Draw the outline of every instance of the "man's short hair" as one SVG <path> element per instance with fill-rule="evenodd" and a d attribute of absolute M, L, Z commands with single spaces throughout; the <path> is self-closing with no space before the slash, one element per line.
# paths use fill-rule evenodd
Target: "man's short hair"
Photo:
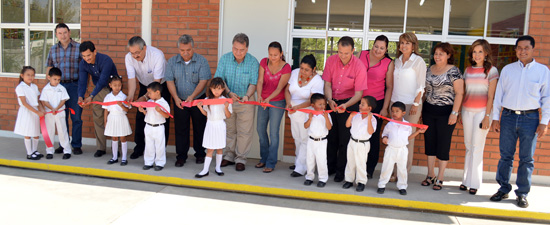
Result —
<path fill-rule="evenodd" d="M 318 100 L 322 100 L 326 101 L 326 97 L 322 94 L 318 93 L 314 93 L 310 98 L 310 103 L 313 104 Z"/>
<path fill-rule="evenodd" d="M 354 41 L 351 37 L 347 36 L 343 36 L 345 37 L 340 38 L 338 42 L 338 45 L 340 45 L 344 47 L 349 46 L 351 46 L 352 49 L 354 49 Z"/>
<path fill-rule="evenodd" d="M 233 39 L 232 43 L 239 42 L 237 43 L 245 44 L 248 49 L 249 45 L 249 39 L 247 35 L 243 33 L 239 33 L 235 35 Z"/>
<path fill-rule="evenodd" d="M 92 52 L 96 51 L 95 50 L 95 45 L 90 41 L 85 41 L 81 43 L 79 48 L 80 52 L 81 53 L 86 51 L 89 50 Z"/>
<path fill-rule="evenodd" d="M 60 23 L 58 24 L 57 24 L 54 30 L 54 32 L 57 32 L 57 29 L 60 28 L 66 28 L 68 32 L 69 31 L 70 31 L 69 27 L 64 23 Z"/>
<path fill-rule="evenodd" d="M 157 91 L 162 92 L 163 86 L 162 88 L 162 84 L 159 84 L 161 83 L 155 81 L 155 82 L 150 83 L 147 87 L 147 89 L 149 89 L 153 91 Z"/>
<path fill-rule="evenodd" d="M 61 77 L 62 76 L 62 72 L 59 68 L 55 67 L 53 67 L 49 70 L 48 75 L 51 76 L 57 76 Z"/>
<path fill-rule="evenodd" d="M 395 108 L 394 107 L 399 109 L 404 112 L 406 111 L 406 106 L 403 102 L 397 101 L 398 102 L 394 102 L 391 106 L 391 108 Z"/>
<path fill-rule="evenodd" d="M 177 43 L 177 47 L 181 46 L 179 45 L 182 44 L 187 44 L 191 43 L 191 46 L 194 47 L 194 41 L 191 35 L 185 34 L 181 36 L 180 36 Z"/>
<path fill-rule="evenodd" d="M 517 39 L 515 45 L 516 49 L 518 47 L 518 43 L 521 41 L 530 41 L 530 43 L 533 49 L 535 46 L 535 40 L 532 36 L 528 35 L 524 35 L 526 36 L 522 36 Z"/>
<path fill-rule="evenodd" d="M 146 44 L 144 40 L 139 36 L 135 36 L 131 38 L 130 38 L 128 42 L 128 47 L 131 47 L 136 45 L 140 47 L 138 48 L 141 50 L 143 50 L 144 46 L 146 46 Z"/>

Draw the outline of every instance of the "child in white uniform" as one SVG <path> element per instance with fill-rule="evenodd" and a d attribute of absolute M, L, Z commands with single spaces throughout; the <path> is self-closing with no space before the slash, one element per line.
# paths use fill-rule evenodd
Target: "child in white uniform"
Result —
<path fill-rule="evenodd" d="M 385 127 L 381 137 L 383 137 L 382 142 L 387 145 L 385 150 L 382 168 L 377 192 L 382 195 L 385 191 L 385 187 L 389 180 L 395 164 L 397 165 L 397 187 L 401 195 L 406 195 L 407 181 L 407 168 L 408 150 L 407 145 L 409 142 L 408 140 L 415 138 L 420 133 L 424 133 L 427 129 L 419 129 L 414 133 L 412 133 L 412 126 L 404 125 L 393 122 L 389 122 Z M 391 109 L 391 115 L 393 120 L 407 122 L 403 118 L 406 114 L 406 107 L 404 103 L 398 101 L 392 104 Z"/>
<path fill-rule="evenodd" d="M 162 85 L 158 82 L 153 82 L 147 86 L 147 92 L 146 97 L 149 98 L 148 102 L 155 102 L 167 110 L 165 111 L 158 106 L 154 107 L 148 107 L 146 110 L 139 106 L 139 111 L 145 114 L 144 121 L 147 123 L 144 129 L 145 137 L 144 165 L 142 169 L 147 170 L 153 168 L 153 163 L 155 164 L 154 169 L 156 171 L 162 170 L 166 163 L 165 141 L 164 124 L 170 115 L 170 107 L 167 101 L 161 97 Z"/>
<path fill-rule="evenodd" d="M 198 102 L 197 106 L 203 115 L 207 116 L 207 121 L 204 133 L 203 144 L 202 142 L 203 147 L 207 149 L 205 160 L 202 171 L 195 175 L 196 178 L 201 178 L 209 175 L 209 167 L 212 160 L 214 150 L 216 150 L 216 166 L 215 171 L 217 175 L 222 176 L 224 175 L 221 169 L 221 164 L 223 156 L 223 150 L 226 146 L 226 124 L 224 120 L 230 117 L 232 112 L 232 105 L 226 102 L 222 105 L 215 105 L 203 106 L 202 102 Z M 220 78 L 212 78 L 206 92 L 207 98 L 205 99 L 225 99 L 228 93 L 225 87 L 225 82 Z"/>
<path fill-rule="evenodd" d="M 37 86 L 33 83 L 35 75 L 35 68 L 28 66 L 24 66 L 20 74 L 20 83 L 15 90 L 18 98 L 19 108 L 15 125 L 14 133 L 24 136 L 24 141 L 27 153 L 27 159 L 34 160 L 38 160 L 44 156 L 37 151 L 37 147 L 40 133 L 40 117 L 44 116 L 43 107 L 38 101 L 40 93 Z"/>
<path fill-rule="evenodd" d="M 125 104 L 121 102 L 126 100 L 127 96 L 121 91 L 122 87 L 122 78 L 117 75 L 111 75 L 109 81 L 109 85 L 111 92 L 104 97 L 104 102 L 110 102 L 117 101 L 117 105 L 103 106 L 104 110 L 104 118 L 105 130 L 104 135 L 107 136 L 112 137 L 112 145 L 111 143 L 113 157 L 106 164 L 113 164 L 118 162 L 118 141 L 120 138 L 121 144 L 121 149 L 122 153 L 121 166 L 127 165 L 127 147 L 126 136 L 130 135 L 132 132 L 129 121 L 126 115 L 131 106 Z"/>
<path fill-rule="evenodd" d="M 314 171 L 317 165 L 319 180 L 317 187 L 324 187 L 328 179 L 327 156 L 326 152 L 327 144 L 327 136 L 329 131 L 332 127 L 332 120 L 328 113 L 323 110 L 326 108 L 326 99 L 324 95 L 316 93 L 311 96 L 310 101 L 314 110 L 318 112 L 322 112 L 322 114 L 316 115 L 310 113 L 307 120 L 305 122 L 304 126 L 308 131 L 309 138 L 307 144 L 307 156 L 306 160 L 307 168 L 304 185 L 308 186 L 312 184 L 315 177 Z"/>
<path fill-rule="evenodd" d="M 368 155 L 370 148 L 370 143 L 369 141 L 376 128 L 377 124 L 376 119 L 371 112 L 372 109 L 376 108 L 376 99 L 371 96 L 364 96 L 360 102 L 359 109 L 360 113 L 354 112 L 351 113 L 346 122 L 346 127 L 351 127 L 350 131 L 351 135 L 347 148 L 347 162 L 345 170 L 345 182 L 342 188 L 347 189 L 352 187 L 354 182 L 357 182 L 356 192 L 363 192 L 367 181 L 367 177 L 366 166 Z"/>
<path fill-rule="evenodd" d="M 65 102 L 70 98 L 64 86 L 59 85 L 61 79 L 62 73 L 60 69 L 53 66 L 49 71 L 48 74 L 49 83 L 43 88 L 40 98 L 46 112 L 45 119 L 48 135 L 52 144 L 54 143 L 55 132 L 57 127 L 58 136 L 60 143 L 60 145 L 63 149 L 63 159 L 69 159 L 71 156 L 71 148 L 69 141 L 67 127 L 66 123 Z M 46 149 L 47 154 L 45 159 L 53 159 L 54 148 L 53 146 Z"/>

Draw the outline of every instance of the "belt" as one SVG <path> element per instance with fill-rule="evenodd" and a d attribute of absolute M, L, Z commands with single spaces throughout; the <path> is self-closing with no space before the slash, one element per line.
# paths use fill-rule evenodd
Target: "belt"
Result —
<path fill-rule="evenodd" d="M 346 102 L 350 100 L 352 98 L 340 99 L 341 100 L 335 99 L 333 98 L 332 100 L 336 102 L 344 102 L 342 101 Z"/>
<path fill-rule="evenodd" d="M 530 113 L 538 113 L 538 109 L 526 110 L 512 110 L 507 108 L 503 108 L 504 113 L 505 112 L 508 112 L 513 113 L 517 115 L 524 115 Z"/>
<path fill-rule="evenodd" d="M 370 138 L 365 140 L 361 140 L 355 139 L 352 137 L 350 137 L 352 141 L 359 143 L 364 143 L 369 142 Z"/>
<path fill-rule="evenodd" d="M 164 124 L 155 124 L 145 123 L 148 125 L 153 127 L 157 127 L 162 125 Z"/>
<path fill-rule="evenodd" d="M 78 79 L 73 79 L 69 80 L 61 80 L 60 83 L 69 83 L 78 82 Z"/>
<path fill-rule="evenodd" d="M 327 138 L 327 136 L 320 138 L 314 138 L 310 136 L 309 137 L 309 138 L 315 141 L 320 141 L 328 139 Z"/>

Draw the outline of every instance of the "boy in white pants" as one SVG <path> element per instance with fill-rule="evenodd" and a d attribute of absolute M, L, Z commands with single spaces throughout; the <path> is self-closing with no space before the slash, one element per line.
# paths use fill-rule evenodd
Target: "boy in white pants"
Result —
<path fill-rule="evenodd" d="M 371 112 L 372 109 L 376 108 L 376 99 L 371 96 L 364 96 L 360 102 L 359 109 L 360 113 L 354 112 L 351 113 L 346 122 L 346 127 L 351 127 L 350 131 L 351 135 L 347 148 L 347 162 L 345 170 L 345 182 L 343 186 L 344 189 L 348 189 L 353 186 L 353 182 L 357 182 L 356 192 L 360 192 L 364 191 L 367 181 L 366 162 L 367 164 L 368 153 L 370 149 L 370 143 L 369 141 L 376 128 L 377 124 L 376 119 Z"/>
<path fill-rule="evenodd" d="M 54 67 L 49 70 L 48 75 L 49 83 L 44 87 L 40 96 L 40 100 L 45 107 L 46 112 L 52 112 L 45 114 L 45 121 L 49 137 L 53 145 L 55 135 L 56 127 L 61 147 L 63 147 L 63 153 L 64 151 L 63 159 L 69 159 L 71 156 L 71 148 L 69 141 L 67 127 L 65 117 L 66 117 L 65 108 L 65 102 L 70 98 L 65 88 L 61 85 L 59 85 L 61 79 L 62 73 L 59 68 Z M 54 148 L 53 146 L 46 149 L 47 154 L 45 159 L 53 159 Z"/>
<path fill-rule="evenodd" d="M 144 129 L 145 137 L 144 163 L 143 170 L 148 170 L 153 168 L 153 163 L 155 164 L 154 169 L 156 172 L 162 170 L 166 162 L 164 124 L 169 116 L 170 107 L 167 101 L 161 97 L 162 85 L 158 82 L 153 82 L 148 85 L 146 97 L 149 97 L 148 102 L 154 102 L 162 106 L 167 112 L 158 106 L 154 107 L 148 107 L 146 110 L 139 106 L 139 111 L 145 114 L 144 121 L 147 123 Z"/>
<path fill-rule="evenodd" d="M 328 113 L 324 111 L 327 103 L 325 96 L 321 94 L 315 93 L 310 97 L 311 104 L 315 111 L 323 113 L 316 115 L 310 113 L 307 120 L 305 122 L 304 126 L 308 131 L 309 138 L 307 144 L 307 156 L 306 160 L 307 168 L 304 185 L 308 186 L 312 184 L 315 177 L 315 166 L 317 166 L 319 181 L 316 187 L 324 187 L 328 179 L 327 156 L 327 138 L 328 132 L 332 127 L 332 120 Z"/>
<path fill-rule="evenodd" d="M 382 194 L 384 193 L 386 185 L 390 178 L 395 164 L 397 164 L 397 187 L 401 195 L 406 195 L 407 181 L 407 168 L 408 150 L 407 148 L 408 140 L 415 138 L 420 133 L 424 133 L 427 129 L 419 129 L 414 133 L 412 133 L 412 126 L 404 125 L 393 122 L 389 122 L 385 127 L 382 136 L 382 142 L 387 145 L 385 150 L 382 168 L 377 193 Z M 407 122 L 403 118 L 406 114 L 406 107 L 404 103 L 400 102 L 394 102 L 391 107 L 391 115 L 393 120 Z"/>

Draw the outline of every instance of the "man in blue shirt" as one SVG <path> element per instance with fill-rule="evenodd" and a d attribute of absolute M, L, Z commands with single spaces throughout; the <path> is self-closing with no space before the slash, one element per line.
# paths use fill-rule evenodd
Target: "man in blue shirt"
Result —
<path fill-rule="evenodd" d="M 78 96 L 78 103 L 82 106 L 93 101 L 103 102 L 106 95 L 110 93 L 108 85 L 108 81 L 111 75 L 119 76 L 116 67 L 112 59 L 108 56 L 97 52 L 94 45 L 91 41 L 86 41 L 81 44 L 79 49 L 83 59 L 79 65 Z M 96 138 L 96 144 L 97 150 L 93 157 L 100 157 L 106 153 L 106 138 L 104 134 L 105 125 L 104 122 L 104 110 L 101 105 L 95 104 L 92 106 L 94 127 Z M 86 93 L 88 84 L 88 76 L 90 75 L 95 86 L 92 92 L 85 99 L 84 97 Z"/>

